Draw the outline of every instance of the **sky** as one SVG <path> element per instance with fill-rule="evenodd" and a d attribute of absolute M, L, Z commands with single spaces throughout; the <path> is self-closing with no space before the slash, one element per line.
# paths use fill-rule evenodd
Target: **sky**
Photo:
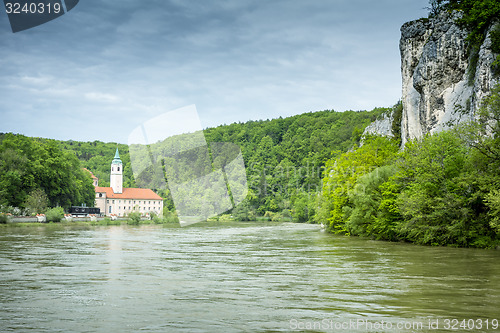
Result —
<path fill-rule="evenodd" d="M 59 18 L 28 30 L 12 33 L 6 12 L 0 12 L 0 132 L 12 132 L 31 136 L 67 140 L 116 142 L 127 143 L 128 135 L 139 125 L 172 110 L 195 105 L 203 128 L 251 120 L 269 119 L 322 110 L 366 110 L 394 105 L 401 97 L 401 82 L 399 45 L 400 27 L 404 23 L 427 15 L 428 0 L 123 0 L 117 1 L 81 0 L 77 6 Z"/>

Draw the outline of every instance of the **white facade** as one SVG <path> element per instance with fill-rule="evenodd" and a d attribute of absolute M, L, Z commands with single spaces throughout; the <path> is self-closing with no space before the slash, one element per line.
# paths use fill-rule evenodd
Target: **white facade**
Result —
<path fill-rule="evenodd" d="M 111 189 L 112 188 L 114 193 L 122 193 L 123 191 L 123 167 L 122 162 L 119 156 L 118 147 L 116 150 L 115 156 L 111 164 L 110 185 Z"/>
<path fill-rule="evenodd" d="M 153 213 L 160 216 L 163 212 L 163 199 L 157 194 L 150 189 L 132 188 L 123 188 L 123 166 L 117 149 L 113 160 L 111 164 L 110 187 L 103 187 L 95 186 L 96 195 L 95 200 L 95 207 L 100 208 L 101 215 L 108 215 L 125 216 L 132 212 L 138 212 L 143 215 L 147 215 Z"/>
<path fill-rule="evenodd" d="M 127 215 L 132 212 L 138 212 L 143 215 L 147 215 L 153 213 L 157 215 L 161 215 L 163 211 L 163 199 L 148 199 L 126 198 L 118 198 L 112 195 L 108 198 L 109 191 L 103 190 L 106 188 L 96 188 L 96 207 L 100 208 L 101 214 L 108 216 L 112 214 L 122 217 Z M 136 190 L 135 188 L 130 190 Z M 150 191 L 154 194 L 150 189 Z"/>

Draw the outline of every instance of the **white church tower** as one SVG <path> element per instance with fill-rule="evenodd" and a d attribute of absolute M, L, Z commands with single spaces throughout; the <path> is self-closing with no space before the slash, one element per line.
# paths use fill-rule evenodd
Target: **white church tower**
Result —
<path fill-rule="evenodd" d="M 110 185 L 114 193 L 122 193 L 123 189 L 123 169 L 122 162 L 119 155 L 118 148 L 116 150 L 115 156 L 111 164 Z"/>

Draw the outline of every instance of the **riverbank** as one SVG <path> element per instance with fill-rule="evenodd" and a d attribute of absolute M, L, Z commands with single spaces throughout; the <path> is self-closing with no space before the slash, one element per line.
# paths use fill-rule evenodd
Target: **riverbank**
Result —
<path fill-rule="evenodd" d="M 130 225 L 147 224 L 162 224 L 167 223 L 158 223 L 148 218 L 143 218 L 139 221 L 133 221 L 129 219 L 121 218 L 115 220 L 105 217 L 86 217 L 72 218 L 68 220 L 64 219 L 60 222 L 38 222 L 37 217 L 16 217 L 14 218 L 10 218 L 7 223 L 0 224 L 0 228 L 2 227 L 19 226 L 27 226 L 25 227 L 34 226 L 59 225 L 63 226 L 96 225 L 117 225 L 126 224 Z M 172 222 L 167 224 L 173 224 Z"/>

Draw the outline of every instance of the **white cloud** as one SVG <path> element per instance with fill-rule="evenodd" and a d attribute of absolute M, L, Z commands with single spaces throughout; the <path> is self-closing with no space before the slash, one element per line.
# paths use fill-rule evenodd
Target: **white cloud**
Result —
<path fill-rule="evenodd" d="M 90 92 L 84 94 L 85 98 L 92 101 L 107 103 L 114 103 L 120 100 L 117 96 L 110 94 L 98 92 Z"/>

